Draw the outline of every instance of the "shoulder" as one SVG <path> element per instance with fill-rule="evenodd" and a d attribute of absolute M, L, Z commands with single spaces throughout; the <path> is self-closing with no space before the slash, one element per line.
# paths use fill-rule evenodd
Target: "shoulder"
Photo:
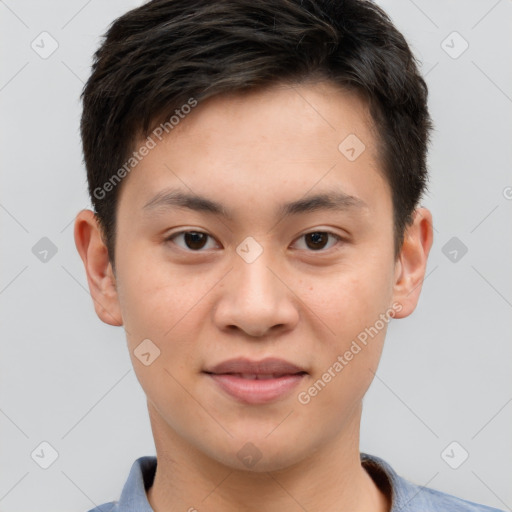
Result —
<path fill-rule="evenodd" d="M 430 488 L 418 485 L 398 475 L 390 465 L 382 459 L 373 455 L 361 453 L 361 460 L 362 464 L 378 486 L 392 499 L 391 512 L 503 512 L 502 510 L 471 502 L 443 492 Z"/>
<path fill-rule="evenodd" d="M 97 506 L 87 512 L 153 512 L 147 499 L 146 490 L 152 485 L 157 465 L 157 460 L 155 456 L 145 456 L 137 459 L 133 464 L 118 501 L 113 501 Z"/>
<path fill-rule="evenodd" d="M 412 507 L 411 511 L 423 509 L 425 504 L 429 506 L 428 510 L 436 511 L 447 510 L 454 512 L 503 512 L 501 510 L 465 500 L 449 494 L 429 488 L 417 486 L 414 486 L 423 494 L 420 504 L 417 508 Z"/>
<path fill-rule="evenodd" d="M 104 504 L 97 506 L 93 509 L 92 509 L 87 512 L 115 512 L 119 510 L 118 507 L 118 502 L 114 501 L 112 502 L 104 503 Z"/>

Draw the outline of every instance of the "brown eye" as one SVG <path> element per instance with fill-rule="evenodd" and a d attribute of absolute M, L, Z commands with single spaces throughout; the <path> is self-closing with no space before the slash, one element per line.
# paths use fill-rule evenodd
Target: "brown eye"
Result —
<path fill-rule="evenodd" d="M 297 239 L 296 248 L 312 251 L 320 251 L 329 249 L 342 240 L 340 236 L 331 232 L 315 231 L 303 235 Z"/>
<path fill-rule="evenodd" d="M 314 250 L 323 249 L 327 243 L 328 239 L 328 233 L 322 232 L 315 232 L 305 235 L 306 243 L 307 247 Z"/>
<path fill-rule="evenodd" d="M 197 232 L 186 232 L 184 235 L 184 241 L 188 248 L 196 250 L 204 247 L 206 243 L 208 237 L 205 233 Z"/>
<path fill-rule="evenodd" d="M 209 235 L 203 232 L 197 231 L 181 231 L 183 232 L 176 233 L 172 235 L 165 240 L 170 243 L 171 241 L 183 249 L 192 251 L 199 252 L 204 248 L 209 249 L 213 247 L 207 247 L 209 240 L 211 240 L 214 244 L 214 239 Z"/>

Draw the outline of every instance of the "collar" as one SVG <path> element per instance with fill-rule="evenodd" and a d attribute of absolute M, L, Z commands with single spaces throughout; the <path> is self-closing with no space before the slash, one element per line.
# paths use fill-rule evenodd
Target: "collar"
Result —
<path fill-rule="evenodd" d="M 398 475 L 387 462 L 381 458 L 361 452 L 360 456 L 362 465 L 370 475 L 380 489 L 386 494 L 391 496 L 391 512 L 407 512 L 414 509 L 409 505 L 418 494 L 422 488 L 411 483 Z M 157 465 L 157 458 L 153 456 L 144 456 L 137 459 L 132 466 L 116 509 L 120 512 L 153 512 L 147 498 L 146 492 L 153 483 Z"/>

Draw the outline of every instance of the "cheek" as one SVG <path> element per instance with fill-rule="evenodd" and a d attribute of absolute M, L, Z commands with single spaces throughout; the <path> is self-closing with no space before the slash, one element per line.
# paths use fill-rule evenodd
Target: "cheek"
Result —
<path fill-rule="evenodd" d="M 389 307 L 393 289 L 392 285 L 393 267 L 388 261 L 371 254 L 367 254 L 356 261 L 348 261 L 329 274 L 321 278 L 312 277 L 303 285 L 301 293 L 305 303 L 337 336 L 331 336 L 333 344 L 340 348 L 343 343 L 356 336 L 360 331 L 374 323 Z"/>
<path fill-rule="evenodd" d="M 181 386 L 189 387 L 188 382 L 195 374 L 198 364 L 197 345 L 190 342 L 198 337 L 197 330 L 201 324 L 197 320 L 197 314 L 203 314 L 200 299 L 207 291 L 209 280 L 205 283 L 196 278 L 191 278 L 170 268 L 170 265 L 147 261 L 142 265 L 143 258 L 137 258 L 135 253 L 132 258 L 127 258 L 124 263 L 119 296 L 131 360 L 138 380 L 146 394 L 155 405 L 165 404 L 175 410 L 184 410 L 190 399 Z"/>
<path fill-rule="evenodd" d="M 126 258 L 123 269 L 119 296 L 131 359 L 138 379 L 144 391 L 158 403 L 159 397 L 163 392 L 162 400 L 173 400 L 173 406 L 179 410 L 186 405 L 188 399 L 178 383 L 190 388 L 196 375 L 201 369 L 201 347 L 196 341 L 205 338 L 202 332 L 210 325 L 207 320 L 212 308 L 210 292 L 220 278 L 211 272 L 196 270 L 177 269 L 166 262 L 139 258 L 134 253 L 131 258 Z M 136 355 L 147 351 L 142 344 L 144 340 L 151 340 L 149 346 L 158 356 L 148 368 Z M 146 261 L 142 266 L 139 261 Z"/>
<path fill-rule="evenodd" d="M 159 258 L 148 259 L 149 250 L 139 256 L 135 251 L 122 260 L 119 265 L 120 285 L 118 289 L 121 308 L 127 332 L 137 333 L 138 336 L 154 336 L 160 339 L 166 339 L 183 319 L 193 314 L 194 307 L 207 292 L 214 280 L 200 272 L 187 272 L 177 268 Z"/>
<path fill-rule="evenodd" d="M 317 341 L 312 347 L 315 355 L 315 371 L 305 388 L 301 389 L 302 395 L 297 397 L 300 404 L 311 404 L 314 409 L 323 411 L 333 419 L 331 425 L 335 425 L 334 418 L 345 418 L 362 399 L 373 379 L 379 363 L 387 328 L 395 312 L 390 306 L 391 295 L 387 278 L 383 277 L 377 272 L 368 272 L 368 265 L 364 273 L 354 273 L 331 282 L 328 300 L 324 297 L 312 307 L 319 311 L 319 316 L 334 333 L 325 331 L 322 339 Z"/>
<path fill-rule="evenodd" d="M 391 253 L 388 259 L 376 256 L 378 252 L 368 252 L 356 263 L 348 265 L 332 278 L 326 289 L 325 296 L 320 298 L 316 304 L 321 317 L 332 329 L 336 335 L 327 336 L 324 350 L 319 355 L 317 370 L 311 394 L 318 393 L 317 407 L 333 407 L 339 411 L 345 410 L 349 404 L 355 404 L 363 397 L 373 378 L 379 362 L 388 325 L 396 311 L 391 307 L 393 266 L 390 262 L 392 258 Z"/>

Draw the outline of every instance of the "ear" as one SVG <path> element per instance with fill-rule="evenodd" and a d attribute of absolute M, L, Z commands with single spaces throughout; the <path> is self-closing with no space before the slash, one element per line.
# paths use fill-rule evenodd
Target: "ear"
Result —
<path fill-rule="evenodd" d="M 87 276 L 90 293 L 93 300 L 96 313 L 103 322 L 115 326 L 123 325 L 114 272 L 109 260 L 107 248 L 103 241 L 101 228 L 94 213 L 90 210 L 81 210 L 75 219 L 74 234 L 75 244 L 84 265 Z"/>
<path fill-rule="evenodd" d="M 401 304 L 403 308 L 395 314 L 395 318 L 403 318 L 409 316 L 414 310 L 418 302 L 426 270 L 428 256 L 433 242 L 432 214 L 427 208 L 417 208 L 414 213 L 413 222 L 406 230 L 401 251 L 395 266 L 395 281 L 393 291 L 393 300 Z"/>

